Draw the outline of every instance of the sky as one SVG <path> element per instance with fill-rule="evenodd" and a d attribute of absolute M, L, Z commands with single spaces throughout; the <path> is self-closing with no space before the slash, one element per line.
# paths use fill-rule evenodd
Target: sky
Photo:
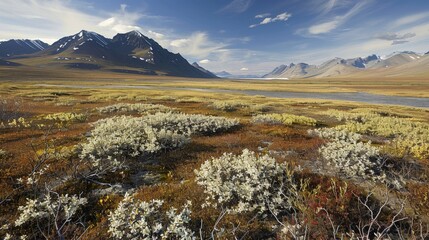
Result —
<path fill-rule="evenodd" d="M 110 38 L 116 34 L 136 30 L 155 40 L 165 48 L 175 53 L 179 53 L 190 62 L 196 62 L 213 72 L 225 71 L 235 74 L 266 74 L 279 65 L 303 62 L 311 64 L 318 64 L 335 57 L 347 58 L 362 57 L 374 54 L 382 56 L 397 51 L 413 51 L 424 53 L 429 51 L 429 0 L 423 0 L 240 0 L 8 0 L 0 0 L 0 39 L 40 39 L 51 44 L 63 36 L 73 35 L 83 29 L 96 32 Z"/>

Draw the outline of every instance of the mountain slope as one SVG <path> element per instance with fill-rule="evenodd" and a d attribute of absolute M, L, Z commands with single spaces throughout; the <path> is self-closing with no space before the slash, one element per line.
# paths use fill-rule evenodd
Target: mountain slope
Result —
<path fill-rule="evenodd" d="M 76 34 L 62 38 L 44 50 L 25 57 L 19 60 L 23 64 L 47 67 L 64 68 L 74 68 L 91 70 L 96 69 L 107 71 L 154 75 L 164 75 L 188 77 L 211 78 L 216 76 L 201 71 L 190 64 L 179 54 L 174 54 L 163 48 L 155 41 L 136 31 L 123 34 L 118 34 L 111 39 L 105 38 L 103 35 L 83 30 Z"/>
<path fill-rule="evenodd" d="M 191 64 L 192 66 L 201 71 L 213 77 L 214 78 L 218 78 L 218 76 L 217 76 L 213 73 L 206 69 L 200 66 L 198 63 L 195 62 Z"/>
<path fill-rule="evenodd" d="M 227 78 L 231 76 L 232 76 L 232 74 L 228 72 L 224 71 L 220 71 L 222 72 L 216 72 L 215 75 L 221 78 Z"/>
<path fill-rule="evenodd" d="M 421 56 L 413 52 L 398 52 L 400 53 L 395 53 L 382 60 L 370 68 L 384 68 L 400 66 L 401 65 L 412 62 L 419 59 L 420 57 Z"/>
<path fill-rule="evenodd" d="M 0 42 L 0 58 L 5 58 L 12 57 L 17 55 L 30 54 L 41 51 L 47 48 L 49 45 L 39 40 L 17 40 L 14 39 L 6 41 Z"/>
<path fill-rule="evenodd" d="M 371 74 L 383 76 L 392 75 L 399 75 L 403 76 L 413 74 L 416 72 L 421 73 L 425 72 L 429 73 L 429 67 L 426 59 L 429 55 L 422 55 L 412 52 L 400 52 L 398 53 L 394 53 L 384 58 L 382 58 L 374 54 L 364 58 L 359 57 L 350 59 L 335 58 L 325 62 L 318 66 L 310 65 L 303 63 L 298 64 L 282 65 L 276 68 L 270 73 L 264 76 L 266 78 L 320 78 L 346 76 L 364 76 L 362 75 L 368 76 Z"/>
<path fill-rule="evenodd" d="M 8 61 L 0 59 L 0 66 L 20 66 L 22 65 L 14 62 L 12 62 Z"/>

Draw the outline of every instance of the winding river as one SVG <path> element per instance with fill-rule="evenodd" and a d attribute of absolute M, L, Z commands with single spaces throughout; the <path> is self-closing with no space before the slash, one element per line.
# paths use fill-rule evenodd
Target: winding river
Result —
<path fill-rule="evenodd" d="M 215 93 L 236 93 L 249 95 L 253 96 L 258 95 L 277 98 L 296 98 L 315 99 L 334 100 L 338 100 L 376 104 L 381 104 L 398 105 L 425 108 L 429 108 L 429 98 L 408 97 L 373 94 L 361 92 L 343 93 L 329 93 L 299 92 L 277 91 L 244 90 L 209 89 L 199 88 L 162 87 L 131 85 L 102 85 L 96 86 L 74 85 L 41 84 L 37 84 L 34 86 L 45 87 L 58 87 L 69 88 L 92 89 L 142 89 L 165 90 L 178 90 L 199 91 Z"/>

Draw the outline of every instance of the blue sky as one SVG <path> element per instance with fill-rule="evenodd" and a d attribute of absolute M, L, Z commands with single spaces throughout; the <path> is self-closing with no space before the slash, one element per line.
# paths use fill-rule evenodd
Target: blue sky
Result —
<path fill-rule="evenodd" d="M 191 62 L 196 61 L 213 72 L 225 70 L 235 74 L 262 74 L 270 71 L 277 65 L 301 62 L 317 64 L 334 57 L 350 58 L 372 54 L 386 55 L 396 51 L 410 50 L 423 53 L 429 51 L 429 0 L 391 0 L 387 1 L 371 0 L 145 0 L 1 0 L 0 5 L 0 39 L 22 38 L 41 39 L 51 43 L 64 35 L 71 35 L 83 29 L 94 31 L 112 38 L 116 33 L 137 30 L 159 42 L 162 46 L 174 52 L 179 52 Z"/>

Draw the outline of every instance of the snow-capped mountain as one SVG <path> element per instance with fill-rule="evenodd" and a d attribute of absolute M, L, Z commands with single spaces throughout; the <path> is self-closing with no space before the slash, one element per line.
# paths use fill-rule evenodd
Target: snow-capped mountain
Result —
<path fill-rule="evenodd" d="M 14 39 L 6 41 L 0 42 L 0 58 L 7 58 L 12 57 L 17 55 L 30 54 L 41 51 L 47 48 L 49 45 L 39 40 L 32 40 L 24 39 L 26 40 L 15 39 Z"/>
<path fill-rule="evenodd" d="M 83 30 L 78 33 L 74 35 L 64 37 L 54 43 L 48 48 L 38 54 L 41 55 L 60 55 L 62 56 L 70 54 L 86 54 L 92 57 L 105 58 L 109 53 L 108 46 L 111 41 L 99 34 Z"/>
<path fill-rule="evenodd" d="M 35 53 L 27 57 L 27 61 L 23 60 L 23 62 L 33 64 L 39 62 L 43 63 L 44 67 L 54 66 L 59 67 L 83 69 L 97 69 L 118 72 L 157 75 L 167 75 L 189 77 L 211 78 L 215 76 L 200 70 L 194 67 L 185 59 L 179 54 L 172 53 L 162 47 L 155 41 L 145 36 L 137 30 L 122 34 L 118 34 L 111 39 L 105 37 L 97 33 L 83 30 L 76 34 L 62 38 L 43 50 Z M 34 58 L 41 61 L 30 61 L 29 58 Z"/>
<path fill-rule="evenodd" d="M 426 63 L 418 60 L 428 57 L 425 55 L 421 55 L 414 52 L 407 51 L 405 52 L 397 52 L 385 57 L 381 57 L 374 54 L 364 58 L 360 57 L 351 59 L 335 58 L 327 61 L 319 65 L 309 65 L 304 63 L 285 65 L 281 65 L 268 74 L 263 77 L 268 78 L 284 78 L 291 79 L 295 78 L 324 77 L 331 77 L 354 74 L 357 73 L 375 71 L 373 70 L 402 66 L 414 62 L 418 62 L 413 65 L 424 64 Z"/>

